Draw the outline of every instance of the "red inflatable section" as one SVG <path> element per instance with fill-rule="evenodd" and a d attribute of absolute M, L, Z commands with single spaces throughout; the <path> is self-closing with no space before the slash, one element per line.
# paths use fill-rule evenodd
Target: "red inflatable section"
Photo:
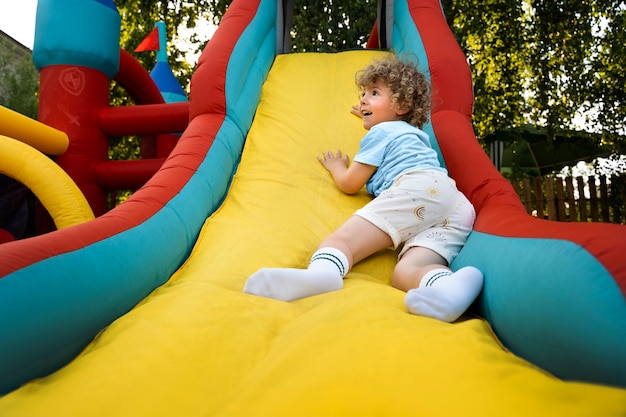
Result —
<path fill-rule="evenodd" d="M 182 132 L 187 126 L 189 119 L 188 103 L 166 104 L 150 75 L 129 52 L 120 50 L 120 69 L 115 79 L 136 103 L 132 107 L 109 107 L 109 91 L 110 81 L 106 75 L 98 71 L 84 67 L 58 65 L 42 68 L 41 72 L 39 121 L 67 133 L 70 140 L 68 151 L 57 158 L 57 162 L 73 179 L 86 197 L 96 216 L 104 214 L 107 209 L 106 195 L 108 190 L 123 189 L 136 190 L 152 177 L 172 150 L 178 140 L 176 133 Z M 108 161 L 109 137 L 138 135 L 142 136 L 142 161 Z"/>

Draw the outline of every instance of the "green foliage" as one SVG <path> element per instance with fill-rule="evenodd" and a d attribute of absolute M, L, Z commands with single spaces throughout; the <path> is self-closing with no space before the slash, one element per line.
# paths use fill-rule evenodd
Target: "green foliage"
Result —
<path fill-rule="evenodd" d="M 626 67 L 626 33 L 623 29 L 626 18 L 626 6 L 623 0 L 584 0 L 575 2 L 562 0 L 443 0 L 442 4 L 448 21 L 468 59 L 473 75 L 475 98 L 473 122 L 478 136 L 482 137 L 494 131 L 526 124 L 545 127 L 550 136 L 559 131 L 580 129 L 581 124 L 603 136 L 599 145 L 609 149 L 615 154 L 624 154 L 625 140 L 626 102 L 624 91 L 623 74 Z M 312 3 L 306 0 L 295 0 L 291 34 L 291 51 L 335 51 L 361 47 L 366 43 L 376 15 L 376 1 L 322 0 Z M 123 17 L 122 46 L 131 51 L 147 34 L 156 20 L 165 20 L 169 33 L 176 33 L 176 28 L 192 28 L 201 18 L 217 24 L 232 0 L 176 1 L 119 0 L 117 4 Z M 182 52 L 169 42 L 170 63 L 183 85 L 187 85 L 192 72 L 191 64 L 184 62 Z M 154 54 L 138 54 L 141 62 L 149 69 L 154 63 Z M 198 52 L 204 46 L 193 32 L 189 42 Z"/>
<path fill-rule="evenodd" d="M 306 0 L 295 0 L 291 33 L 291 48 L 293 52 L 313 51 L 324 52 L 362 48 L 366 44 L 376 18 L 376 8 L 377 2 L 373 0 L 368 0 L 356 2 L 352 0 L 325 0 L 312 3 Z"/>
<path fill-rule="evenodd" d="M 2 74 L 0 80 L 0 105 L 4 106 L 29 117 L 37 119 L 39 79 L 38 72 L 30 60 L 16 60 L 11 59 L 11 55 L 0 54 L 0 74 Z"/>
<path fill-rule="evenodd" d="M 291 46 L 293 52 L 313 51 L 322 52 L 329 52 L 363 47 L 366 43 L 376 17 L 376 0 L 364 0 L 356 2 L 352 0 L 324 0 L 313 2 L 306 0 L 294 0 L 293 15 L 291 30 Z M 217 25 L 233 0 L 213 0 L 204 2 L 199 7 L 202 11 L 202 16 Z M 195 43 L 195 39 L 191 39 L 191 43 Z"/>
<path fill-rule="evenodd" d="M 198 21 L 202 18 L 209 19 L 210 1 L 166 1 L 136 0 L 115 0 L 122 19 L 120 42 L 122 48 L 132 53 L 148 72 L 156 64 L 156 53 L 146 51 L 137 53 L 133 51 L 153 29 L 157 21 L 161 21 L 165 23 L 168 38 L 168 63 L 183 88 L 188 86 L 193 70 L 193 63 L 187 62 L 185 58 L 185 52 L 199 52 L 204 46 L 196 32 L 190 31 L 187 39 L 181 39 L 178 34 L 180 29 L 196 27 Z M 120 137 L 111 140 L 109 155 L 110 159 L 138 159 L 140 155 L 140 137 Z M 111 90 L 111 105 L 120 106 L 132 104 L 131 100 L 126 92 L 116 83 L 112 83 Z M 179 45 L 184 42 L 190 48 L 184 51 Z"/>
<path fill-rule="evenodd" d="M 626 64 L 626 36 L 623 30 L 626 14 L 625 1 L 609 0 L 586 0 L 576 1 L 554 0 L 442 0 L 448 21 L 468 57 L 474 78 L 475 92 L 474 123 L 478 136 L 482 137 L 496 130 L 528 124 L 545 127 L 550 137 L 560 130 L 579 129 L 583 123 L 588 130 L 603 134 L 601 145 L 616 154 L 624 153 L 626 110 L 623 75 Z"/>
<path fill-rule="evenodd" d="M 515 0 L 489 0 L 485 1 L 465 0 L 444 0 L 443 5 L 449 23 L 468 59 L 473 78 L 475 99 L 474 108 L 474 123 L 477 134 L 483 136 L 492 131 L 508 127 L 521 125 L 524 121 L 523 114 L 529 110 L 524 97 L 525 72 L 527 72 L 526 55 L 521 52 L 526 48 L 526 41 L 523 35 L 524 15 L 521 4 Z"/>
<path fill-rule="evenodd" d="M 122 23 L 120 43 L 122 48 L 132 52 L 139 44 L 152 30 L 157 21 L 164 21 L 168 37 L 168 61 L 174 73 L 183 86 L 188 85 L 193 69 L 193 65 L 185 60 L 185 51 L 176 46 L 180 41 L 186 41 L 195 51 L 199 51 L 203 47 L 197 33 L 191 32 L 187 39 L 181 39 L 178 34 L 181 29 L 193 29 L 201 18 L 209 18 L 210 2 L 205 0 L 187 1 L 174 0 L 164 1 L 140 0 L 115 0 L 122 19 Z M 149 70 L 153 67 L 156 61 L 156 54 L 148 52 L 133 53 L 141 63 Z"/>
<path fill-rule="evenodd" d="M 626 34 L 624 30 L 626 23 L 626 5 L 625 1 L 605 0 L 598 2 L 600 28 L 596 29 L 600 32 L 597 38 L 596 57 L 590 63 L 590 72 L 593 76 L 593 82 L 590 91 L 589 97 L 586 98 L 587 108 L 593 108 L 593 104 L 597 105 L 599 111 L 593 113 L 589 121 L 596 126 L 597 130 L 603 132 L 607 142 L 613 143 L 614 152 L 620 154 L 626 154 L 626 140 L 623 135 L 626 124 L 626 100 L 624 76 L 626 69 Z M 622 134 L 621 138 L 617 133 Z"/>

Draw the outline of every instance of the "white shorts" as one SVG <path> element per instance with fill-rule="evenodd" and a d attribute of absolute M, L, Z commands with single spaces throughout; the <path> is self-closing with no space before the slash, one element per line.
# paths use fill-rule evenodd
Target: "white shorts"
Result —
<path fill-rule="evenodd" d="M 393 242 L 393 250 L 405 243 L 399 255 L 400 258 L 409 248 L 418 246 L 433 250 L 447 260 L 449 266 L 465 243 L 473 227 L 475 219 L 475 211 L 471 203 L 456 187 L 456 183 L 445 173 L 435 170 L 419 170 L 402 174 L 396 178 L 392 185 L 355 214 L 367 220 L 389 235 Z"/>

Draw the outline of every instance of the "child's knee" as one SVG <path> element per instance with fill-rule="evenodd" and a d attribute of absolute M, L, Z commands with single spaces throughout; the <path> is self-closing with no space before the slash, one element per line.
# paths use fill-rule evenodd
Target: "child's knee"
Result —
<path fill-rule="evenodd" d="M 416 268 L 410 266 L 401 262 L 399 262 L 395 267 L 393 272 L 392 279 L 392 286 L 397 289 L 407 291 L 413 287 L 415 281 L 420 279 L 422 277 L 416 277 L 417 273 Z"/>

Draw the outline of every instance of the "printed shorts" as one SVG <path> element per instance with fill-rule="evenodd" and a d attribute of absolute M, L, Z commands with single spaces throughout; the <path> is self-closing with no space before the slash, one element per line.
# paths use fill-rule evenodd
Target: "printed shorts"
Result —
<path fill-rule="evenodd" d="M 431 249 L 446 259 L 449 265 L 458 254 L 465 243 L 472 229 L 475 219 L 475 211 L 471 203 L 456 187 L 456 183 L 445 173 L 434 170 L 419 170 L 402 174 L 396 178 L 393 184 L 355 214 L 367 220 L 389 235 L 393 242 L 393 250 L 404 244 L 399 255 L 399 259 L 409 248 L 418 246 Z"/>

